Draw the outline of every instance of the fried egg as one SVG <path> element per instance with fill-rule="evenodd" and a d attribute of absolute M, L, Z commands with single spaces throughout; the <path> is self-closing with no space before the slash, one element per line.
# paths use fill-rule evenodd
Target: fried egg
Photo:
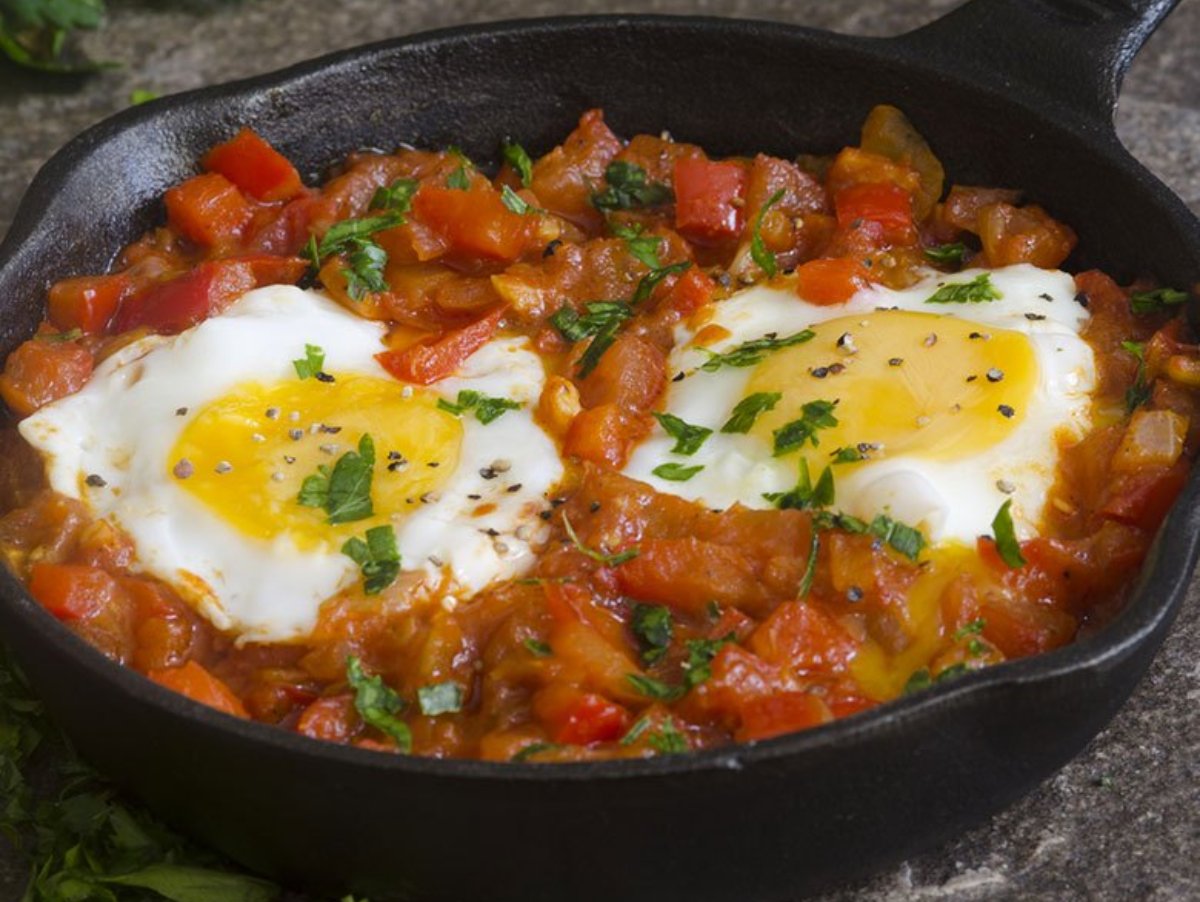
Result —
<path fill-rule="evenodd" d="M 688 424 L 713 430 L 693 454 L 677 453 L 676 439 L 660 428 L 633 453 L 625 473 L 668 492 L 721 509 L 737 503 L 762 509 L 773 504 L 766 496 L 796 487 L 802 465 L 814 483 L 827 466 L 834 477 L 836 509 L 868 521 L 881 513 L 920 529 L 931 542 L 972 542 L 989 532 L 998 508 L 1009 499 L 1018 538 L 1037 535 L 1063 443 L 1079 439 L 1092 425 L 1091 396 L 1097 380 L 1092 352 L 1080 334 L 1089 317 L 1068 274 L 1020 265 L 994 270 L 970 270 L 953 275 L 931 272 L 905 291 L 871 285 L 843 304 L 818 307 L 799 298 L 787 280 L 750 288 L 705 309 L 678 330 L 664 410 Z M 995 299 L 953 303 L 930 302 L 941 288 L 978 281 L 990 283 Z M 745 433 L 727 431 L 736 406 L 756 397 L 760 409 Z M 722 358 L 749 342 L 768 344 L 762 352 Z"/>
<path fill-rule="evenodd" d="M 299 640 L 314 628 L 322 601 L 361 582 L 358 565 L 340 550 L 347 540 L 383 523 L 393 525 L 407 580 L 405 598 L 475 593 L 493 581 L 519 575 L 530 563 L 545 526 L 537 515 L 563 471 L 554 444 L 534 422 L 532 412 L 546 377 L 541 361 L 524 338 L 496 338 L 471 357 L 456 374 L 428 388 L 404 385 L 388 375 L 373 357 L 382 347 L 385 326 L 352 315 L 319 293 L 283 285 L 251 291 L 223 313 L 177 336 L 148 336 L 119 350 L 98 366 L 88 386 L 23 420 L 20 432 L 43 456 L 50 485 L 125 531 L 136 544 L 136 568 L 171 583 L 216 625 L 248 641 Z M 357 448 L 365 435 L 374 446 L 370 517 L 332 525 L 326 508 L 298 503 L 306 481 Z M 518 405 L 489 422 L 454 406 L 464 390 Z M 310 343 L 325 353 L 319 374 L 301 379 L 293 361 L 304 359 Z"/>

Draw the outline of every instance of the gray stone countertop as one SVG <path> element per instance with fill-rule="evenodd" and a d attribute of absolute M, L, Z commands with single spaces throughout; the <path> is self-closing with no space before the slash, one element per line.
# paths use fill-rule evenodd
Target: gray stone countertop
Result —
<path fill-rule="evenodd" d="M 952 842 L 828 896 L 827 900 L 1004 899 L 1200 899 L 1200 637 L 1200 581 L 1194 583 L 1178 621 L 1142 684 L 1112 723 L 1069 765 L 1019 803 Z M 275 69 L 309 57 L 371 41 L 447 25 L 527 16 L 603 12 L 694 13 L 772 19 L 859 34 L 890 35 L 924 24 L 957 4 L 951 0 L 762 0 L 654 0 L 645 4 L 584 0 L 567 7 L 550 0 L 465 0 L 452 4 L 428 0 L 278 0 L 135 2 L 114 1 L 106 30 L 87 38 L 96 57 L 122 61 L 123 67 L 84 79 L 35 77 L 0 62 L 0 236 L 7 230 L 19 198 L 38 167 L 75 133 L 126 106 L 134 88 L 169 93 Z M 1127 79 L 1117 118 L 1120 135 L 1132 152 L 1200 213 L 1200 0 L 1185 0 L 1140 54 Z M 22 864 L 0 846 L 0 898 L 18 898 L 26 875 Z"/>

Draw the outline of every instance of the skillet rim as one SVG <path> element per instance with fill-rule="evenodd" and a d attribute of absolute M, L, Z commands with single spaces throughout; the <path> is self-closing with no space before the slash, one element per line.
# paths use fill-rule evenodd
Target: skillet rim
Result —
<path fill-rule="evenodd" d="M 714 770 L 739 770 L 806 753 L 810 749 L 856 742 L 864 736 L 895 731 L 899 723 L 963 705 L 970 697 L 1030 686 L 1117 665 L 1170 626 L 1184 598 L 1200 553 L 1200 465 L 1194 465 L 1185 487 L 1161 527 L 1121 612 L 1099 631 L 1050 652 L 986 667 L 955 680 L 824 725 L 762 741 L 646 758 L 555 763 L 509 762 L 387 754 L 317 740 L 268 724 L 224 714 L 160 686 L 129 667 L 111 661 L 48 614 L 6 568 L 0 568 L 0 621 L 11 615 L 49 644 L 70 655 L 95 679 L 166 716 L 247 743 L 261 743 L 283 753 L 363 768 L 446 779 L 503 780 L 523 782 L 622 780 Z M 265 73 L 186 91 L 117 112 L 72 138 L 39 169 L 20 201 L 0 250 L 0 274 L 25 254 L 38 255 L 33 239 L 50 215 L 59 182 L 95 150 L 127 130 L 189 106 L 210 106 L 215 115 L 218 101 L 253 101 L 273 90 L 286 90 L 349 65 L 361 65 L 382 54 L 401 53 L 416 45 L 437 46 L 485 36 L 499 37 L 632 26 L 734 31 L 741 41 L 767 30 L 775 38 L 840 45 L 884 63 L 942 78 L 985 94 L 1058 132 L 1093 139 L 1091 153 L 1126 171 L 1200 250 L 1200 222 L 1175 194 L 1126 150 L 1110 123 L 1082 114 L 1044 92 L 1027 101 L 999 78 L 992 84 L 972 70 L 950 71 L 948 57 L 924 58 L 906 40 L 922 29 L 893 37 L 855 36 L 797 25 L 754 18 L 623 13 L 595 15 L 539 17 L 476 23 L 424 31 L 340 50 Z"/>

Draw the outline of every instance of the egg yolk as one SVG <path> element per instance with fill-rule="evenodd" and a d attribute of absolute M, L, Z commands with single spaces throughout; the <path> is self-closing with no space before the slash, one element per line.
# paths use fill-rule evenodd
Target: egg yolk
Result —
<path fill-rule="evenodd" d="M 463 430 L 458 418 L 438 408 L 435 395 L 417 390 L 405 398 L 402 387 L 395 381 L 335 374 L 332 384 L 309 378 L 270 385 L 247 383 L 198 410 L 183 430 L 165 466 L 168 478 L 187 490 L 224 521 L 252 538 L 270 540 L 287 535 L 302 550 L 341 545 L 346 539 L 430 500 L 458 465 Z M 371 491 L 373 516 L 332 526 L 324 508 L 300 505 L 298 499 L 304 480 L 323 466 L 332 470 L 344 453 L 357 451 L 361 436 L 370 434 L 375 451 Z"/>
<path fill-rule="evenodd" d="M 906 454 L 929 460 L 958 460 L 1002 442 L 1021 423 L 1040 376 L 1035 351 L 1026 334 L 977 324 L 969 320 L 909 311 L 891 310 L 834 319 L 814 326 L 811 341 L 772 353 L 759 365 L 749 381 L 747 393 L 781 393 L 774 408 L 758 417 L 750 432 L 774 447 L 774 431 L 801 417 L 803 404 L 816 400 L 836 401 L 836 425 L 814 431 L 817 447 L 807 442 L 801 451 L 815 477 L 839 449 L 851 449 L 865 461 Z"/>

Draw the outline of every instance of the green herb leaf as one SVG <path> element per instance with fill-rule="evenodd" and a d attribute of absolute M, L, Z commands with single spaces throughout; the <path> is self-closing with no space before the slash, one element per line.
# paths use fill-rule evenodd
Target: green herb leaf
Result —
<path fill-rule="evenodd" d="M 367 240 L 353 240 L 348 245 L 347 267 L 340 271 L 346 282 L 347 294 L 355 301 L 361 301 L 367 294 L 382 292 L 389 288 L 384 276 L 384 269 L 388 260 L 388 255 L 382 247 L 373 241 Z"/>
<path fill-rule="evenodd" d="M 800 458 L 797 484 L 791 489 L 785 492 L 764 493 L 763 497 L 774 504 L 779 509 L 787 509 L 804 510 L 824 508 L 833 504 L 835 499 L 834 477 L 830 466 L 825 467 L 814 486 L 811 481 L 810 473 L 806 459 Z"/>
<path fill-rule="evenodd" d="M 685 688 L 690 689 L 708 680 L 711 676 L 711 662 L 725 645 L 736 642 L 736 634 L 732 632 L 715 639 L 693 639 L 686 642 L 688 657 L 683 666 Z"/>
<path fill-rule="evenodd" d="M 625 238 L 630 254 L 652 270 L 661 268 L 662 264 L 658 256 L 658 251 L 663 242 L 660 236 L 636 234 Z"/>
<path fill-rule="evenodd" d="M 819 445 L 818 433 L 820 429 L 835 427 L 839 423 L 833 412 L 839 401 L 816 400 L 802 405 L 800 418 L 787 423 L 773 432 L 774 445 L 773 456 L 781 456 L 802 447 L 808 442 L 815 447 Z"/>
<path fill-rule="evenodd" d="M 83 337 L 83 332 L 81 328 L 76 327 L 66 331 L 55 333 L 40 333 L 34 336 L 39 341 L 54 344 L 65 343 L 75 341 Z"/>
<path fill-rule="evenodd" d="M 517 173 L 521 181 L 522 186 L 527 188 L 531 186 L 533 164 L 531 158 L 521 145 L 510 140 L 505 140 L 502 145 L 502 157 Z"/>
<path fill-rule="evenodd" d="M 661 754 L 677 754 L 687 752 L 690 747 L 685 735 L 677 728 L 673 720 L 668 717 L 662 724 L 658 731 L 651 733 L 647 738 L 648 744 Z"/>
<path fill-rule="evenodd" d="M 650 715 L 643 715 L 629 729 L 619 742 L 620 746 L 629 746 L 636 742 L 647 731 L 651 724 L 652 720 Z"/>
<path fill-rule="evenodd" d="M 745 342 L 728 352 L 717 353 L 701 348 L 710 358 L 699 367 L 703 372 L 715 372 L 723 366 L 729 366 L 743 368 L 757 365 L 771 352 L 801 344 L 811 340 L 816 333 L 808 329 L 780 339 L 770 335 L 762 338 Z"/>
<path fill-rule="evenodd" d="M 651 472 L 656 476 L 669 481 L 684 482 L 689 480 L 704 469 L 703 465 L 688 466 L 680 463 L 668 462 L 655 467 Z"/>
<path fill-rule="evenodd" d="M 782 397 L 781 392 L 756 392 L 743 399 L 734 407 L 730 417 L 721 428 L 721 433 L 734 434 L 747 434 L 759 415 L 773 409 Z"/>
<path fill-rule="evenodd" d="M 960 627 L 953 635 L 954 641 L 960 641 L 969 636 L 980 635 L 986 626 L 986 619 L 982 618 L 977 618 Z"/>
<path fill-rule="evenodd" d="M 345 542 L 341 551 L 359 565 L 363 580 L 363 590 L 366 595 L 378 594 L 393 583 L 400 573 L 401 561 L 394 529 L 389 523 L 367 529 L 364 540 L 354 536 Z"/>
<path fill-rule="evenodd" d="M 650 699 L 669 702 L 680 698 L 686 693 L 684 687 L 678 686 L 673 686 L 659 680 L 639 674 L 627 674 L 626 678 L 636 692 Z"/>
<path fill-rule="evenodd" d="M 641 649 L 643 663 L 653 664 L 665 655 L 673 638 L 673 623 L 670 610 L 663 605 L 650 605 L 635 602 L 630 623 L 632 631 L 638 639 Z"/>
<path fill-rule="evenodd" d="M 619 301 L 596 301 L 585 304 L 585 312 L 582 316 L 570 306 L 563 306 L 549 320 L 568 341 L 576 342 L 604 331 L 614 324 L 619 324 L 632 316 L 632 310 L 629 305 Z"/>
<path fill-rule="evenodd" d="M 358 244 L 377 232 L 396 227 L 406 222 L 402 211 L 392 210 L 381 215 L 341 221 L 330 227 L 318 244 L 313 238 L 305 253 L 315 267 L 319 267 L 322 261 L 329 256 L 355 250 Z"/>
<path fill-rule="evenodd" d="M 373 441 L 368 433 L 359 438 L 358 451 L 348 451 L 339 458 L 332 469 L 324 465 L 319 465 L 317 474 L 308 476 L 303 482 L 297 502 L 303 506 L 323 508 L 328 515 L 327 522 L 334 525 L 364 519 L 374 514 L 371 493 L 375 453 Z"/>
<path fill-rule="evenodd" d="M 673 414 L 658 412 L 651 412 L 665 432 L 677 441 L 671 449 L 672 453 L 690 456 L 696 452 L 713 432 L 710 428 L 689 424 Z"/>
<path fill-rule="evenodd" d="M 586 378 L 597 366 L 602 356 L 614 342 L 622 321 L 615 319 L 596 333 L 579 359 L 577 374 L 580 378 Z"/>
<path fill-rule="evenodd" d="M 278 888 L 268 882 L 247 876 L 178 864 L 163 863 L 153 865 L 122 875 L 96 878 L 105 884 L 126 886 L 150 890 L 172 902 L 269 902 L 277 897 Z"/>
<path fill-rule="evenodd" d="M 461 390 L 457 396 L 457 402 L 453 403 L 442 398 L 438 398 L 437 407 L 456 416 L 460 416 L 467 411 L 473 411 L 477 420 L 484 425 L 490 424 L 508 411 L 520 409 L 523 404 L 510 399 L 487 396 L 475 390 Z"/>
<path fill-rule="evenodd" d="M 531 211 L 532 207 L 522 198 L 508 185 L 503 185 L 501 191 L 501 200 L 505 207 L 515 214 L 524 215 Z"/>
<path fill-rule="evenodd" d="M 450 713 L 457 713 L 461 711 L 464 697 L 463 687 L 453 680 L 421 687 L 417 689 L 418 702 L 422 715 L 433 716 Z"/>
<path fill-rule="evenodd" d="M 525 746 L 510 758 L 510 761 L 517 763 L 525 762 L 537 754 L 562 748 L 560 744 L 549 742 L 535 742 Z"/>
<path fill-rule="evenodd" d="M 631 298 L 630 305 L 635 306 L 647 300 L 652 294 L 656 286 L 664 279 L 673 274 L 681 273 L 689 269 L 692 265 L 688 260 L 655 268 L 643 276 L 639 281 Z"/>
<path fill-rule="evenodd" d="M 831 455 L 834 464 L 859 462 L 866 459 L 866 455 L 856 447 L 852 446 L 837 448 Z"/>
<path fill-rule="evenodd" d="M 761 226 L 766 213 L 775 205 L 781 201 L 785 194 L 785 190 L 781 188 L 775 192 L 759 210 L 757 214 L 752 228 L 751 247 L 751 257 L 768 278 L 777 274 L 777 263 L 775 254 L 767 249 L 761 235 Z"/>
<path fill-rule="evenodd" d="M 876 516 L 869 526 L 869 532 L 885 542 L 896 551 L 908 558 L 915 561 L 926 544 L 924 537 L 920 531 L 915 528 L 895 520 L 885 514 L 881 514 Z"/>
<path fill-rule="evenodd" d="M 1162 311 L 1166 307 L 1175 306 L 1185 303 L 1189 296 L 1187 292 L 1167 287 L 1148 291 L 1135 292 L 1130 295 L 1130 308 L 1136 314 L 1143 315 Z"/>
<path fill-rule="evenodd" d="M 154 91 L 145 89 L 135 89 L 130 92 L 129 100 L 130 106 L 138 106 L 149 102 L 158 99 L 160 94 Z"/>
<path fill-rule="evenodd" d="M 990 273 L 982 273 L 969 282 L 945 284 L 926 300 L 925 303 L 975 303 L 1002 299 L 1002 294 L 991 282 Z"/>
<path fill-rule="evenodd" d="M 997 512 L 991 524 L 997 550 L 1003 561 L 1011 568 L 1017 569 L 1024 566 L 1026 562 L 1021 553 L 1020 544 L 1016 537 L 1015 530 L 1011 514 L 1012 499 L 1008 499 L 1001 506 Z"/>
<path fill-rule="evenodd" d="M 1126 412 L 1131 414 L 1135 410 L 1149 401 L 1152 395 L 1152 386 L 1146 378 L 1145 356 L 1145 347 L 1143 343 L 1131 341 L 1122 341 L 1121 345 L 1123 349 L 1134 356 L 1138 362 L 1134 381 L 1125 393 Z"/>
<path fill-rule="evenodd" d="M 305 343 L 305 358 L 297 359 L 292 361 L 298 377 L 302 380 L 313 377 L 323 369 L 325 354 L 321 347 Z"/>
<path fill-rule="evenodd" d="M 912 672 L 903 689 L 903 694 L 907 695 L 924 690 L 933 685 L 933 681 L 930 673 L 927 668 L 922 668 Z"/>
<path fill-rule="evenodd" d="M 541 658 L 552 656 L 552 649 L 546 642 L 533 638 L 529 638 L 523 641 L 523 645 L 533 656 Z"/>
<path fill-rule="evenodd" d="M 390 211 L 396 214 L 405 214 L 410 210 L 412 200 L 419 187 L 419 181 L 415 179 L 399 179 L 386 186 L 382 186 L 375 191 L 368 209 Z"/>
<path fill-rule="evenodd" d="M 814 515 L 813 521 L 816 529 L 839 529 L 854 534 L 866 534 L 869 530 L 869 525 L 863 520 L 841 512 L 817 511 Z"/>
<path fill-rule="evenodd" d="M 609 567 L 616 567 L 638 556 L 640 551 L 636 545 L 616 554 L 609 554 L 594 550 L 582 544 L 567 516 L 565 511 L 562 511 L 562 519 L 565 530 L 570 540 L 576 549 L 592 560 Z"/>
<path fill-rule="evenodd" d="M 814 526 L 811 530 L 809 552 L 806 562 L 805 569 L 798 588 L 797 599 L 802 600 L 808 596 L 814 582 L 820 547 L 819 530 Z"/>
<path fill-rule="evenodd" d="M 614 161 L 608 165 L 605 174 L 606 188 L 602 191 L 591 195 L 592 205 L 597 209 L 606 212 L 656 206 L 671 202 L 674 196 L 669 187 L 660 183 L 648 183 L 646 173 L 640 166 L 624 161 Z"/>
<path fill-rule="evenodd" d="M 410 729 L 406 723 L 395 715 L 404 709 L 405 704 L 398 694 L 385 684 L 381 676 L 367 676 L 358 657 L 351 656 L 347 660 L 347 682 L 355 694 L 354 705 L 363 721 L 393 739 L 402 753 L 411 753 L 412 738 Z"/>
<path fill-rule="evenodd" d="M 450 173 L 446 180 L 446 186 L 451 189 L 466 191 L 470 186 L 470 179 L 468 174 L 466 165 L 461 165 Z"/>
<path fill-rule="evenodd" d="M 966 246 L 961 243 L 950 243 L 925 249 L 924 254 L 931 261 L 939 265 L 961 267 L 966 251 Z"/>

